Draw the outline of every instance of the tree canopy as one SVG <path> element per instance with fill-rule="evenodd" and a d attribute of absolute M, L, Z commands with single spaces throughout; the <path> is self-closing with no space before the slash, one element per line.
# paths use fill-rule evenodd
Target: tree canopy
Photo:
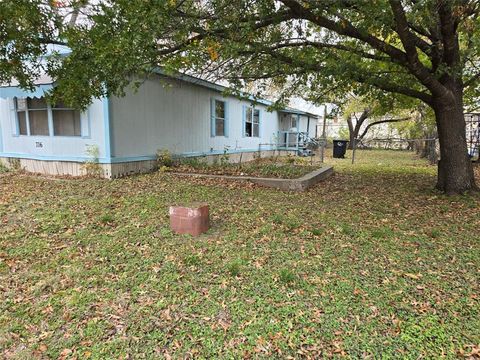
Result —
<path fill-rule="evenodd" d="M 266 80 L 284 88 L 281 100 L 295 93 L 318 102 L 330 95 L 339 97 L 351 93 L 383 103 L 394 97 L 420 100 L 434 109 L 442 150 L 438 188 L 455 192 L 475 188 L 472 170 L 465 153 L 463 105 L 474 106 L 479 100 L 480 80 L 480 3 L 474 0 L 324 0 L 239 0 L 179 1 L 131 0 L 71 1 L 66 8 L 81 9 L 82 20 L 74 24 L 66 19 L 69 11 L 55 1 L 4 0 L 0 5 L 2 25 L 0 78 L 17 77 L 24 88 L 32 85 L 29 81 L 40 66 L 34 58 L 46 52 L 46 44 L 68 44 L 72 53 L 65 58 L 49 57 L 42 65 L 57 81 L 55 92 L 71 103 L 85 107 L 93 96 L 122 95 L 125 87 L 134 79 L 140 79 L 161 65 L 166 72 L 186 71 L 227 80 L 238 88 L 253 80 Z M 444 174 L 455 173 L 455 177 Z"/>
<path fill-rule="evenodd" d="M 38 64 L 38 57 L 47 53 L 47 44 L 66 44 L 72 50 L 71 55 L 62 61 L 50 61 L 45 67 L 59 82 L 63 93 L 72 90 L 72 102 L 110 92 L 120 94 L 131 76 L 147 73 L 159 65 L 170 71 L 185 70 L 228 80 L 239 86 L 251 80 L 269 79 L 284 85 L 284 96 L 301 93 L 307 98 L 319 101 L 333 94 L 341 96 L 349 92 L 371 97 L 378 101 L 386 98 L 390 92 L 431 103 L 433 95 L 443 92 L 441 78 L 454 75 L 460 77 L 469 95 L 469 103 L 478 102 L 480 67 L 479 5 L 477 1 L 457 0 L 402 1 L 393 0 L 362 1 L 268 0 L 246 1 L 178 1 L 106 0 L 89 4 L 86 0 L 66 2 L 34 0 L 4 0 L 1 5 L 2 25 L 0 79 L 4 81 L 15 76 L 26 88 L 37 74 L 29 64 Z M 83 18 L 73 26 L 67 19 L 72 7 L 83 8 Z"/>

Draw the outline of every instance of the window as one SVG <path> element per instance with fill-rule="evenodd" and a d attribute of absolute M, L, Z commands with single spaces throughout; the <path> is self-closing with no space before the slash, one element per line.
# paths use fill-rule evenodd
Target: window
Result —
<path fill-rule="evenodd" d="M 52 108 L 53 128 L 53 132 L 54 136 L 81 136 L 81 127 L 80 112 L 72 108 L 69 108 L 62 103 L 58 103 Z"/>
<path fill-rule="evenodd" d="M 215 105 L 214 103 L 215 111 L 215 119 L 214 123 L 215 131 L 214 136 L 225 136 L 225 102 L 217 100 L 215 100 Z"/>
<path fill-rule="evenodd" d="M 247 107 L 245 113 L 245 127 L 244 131 L 246 137 L 259 137 L 260 115 L 260 110 L 251 107 Z"/>
<path fill-rule="evenodd" d="M 17 114 L 18 128 L 18 134 L 21 135 L 28 135 L 27 126 L 26 111 L 27 107 L 26 103 L 26 99 L 21 99 L 15 98 L 15 109 Z"/>
<path fill-rule="evenodd" d="M 81 121 L 80 112 L 72 108 L 68 108 L 62 103 L 52 106 L 48 104 L 45 98 L 15 98 L 15 109 L 17 117 L 18 135 L 45 136 L 49 136 L 51 132 L 56 136 L 81 136 Z M 53 124 L 53 129 L 50 129 L 49 119 L 51 119 Z"/>
<path fill-rule="evenodd" d="M 298 125 L 297 121 L 298 119 L 299 118 L 295 115 L 291 115 L 291 128 L 295 128 L 296 129 Z"/>
<path fill-rule="evenodd" d="M 48 114 L 48 107 L 46 102 L 44 98 L 27 98 L 27 107 L 30 135 L 40 135 L 47 136 L 49 135 Z"/>

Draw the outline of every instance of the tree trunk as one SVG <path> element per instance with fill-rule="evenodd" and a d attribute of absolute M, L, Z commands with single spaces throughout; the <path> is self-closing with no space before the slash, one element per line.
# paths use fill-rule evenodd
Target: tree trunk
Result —
<path fill-rule="evenodd" d="M 358 139 L 360 131 L 361 128 L 363 124 L 369 116 L 370 112 L 370 108 L 367 108 L 362 111 L 362 113 L 359 118 L 356 119 L 355 127 L 353 124 L 351 114 L 347 119 L 347 121 L 349 129 L 349 141 L 347 149 L 352 150 L 356 139 Z"/>
<path fill-rule="evenodd" d="M 461 90 L 455 89 L 445 96 L 433 99 L 433 108 L 435 113 L 439 139 L 440 143 L 440 160 L 438 163 L 438 175 L 436 188 L 448 194 L 461 193 L 470 190 L 478 190 L 475 182 L 472 164 L 467 152 L 466 133 L 466 129 L 463 111 L 463 94 Z"/>
<path fill-rule="evenodd" d="M 347 146 L 347 149 L 352 150 L 353 148 L 353 142 L 357 134 L 355 134 L 355 129 L 357 128 L 354 128 L 351 116 L 350 115 L 347 119 L 347 122 L 349 130 L 349 142 Z"/>
<path fill-rule="evenodd" d="M 355 134 L 355 132 L 350 132 L 349 141 L 348 146 L 347 144 L 347 149 L 352 150 L 353 150 L 353 145 L 356 138 L 358 134 Z"/>

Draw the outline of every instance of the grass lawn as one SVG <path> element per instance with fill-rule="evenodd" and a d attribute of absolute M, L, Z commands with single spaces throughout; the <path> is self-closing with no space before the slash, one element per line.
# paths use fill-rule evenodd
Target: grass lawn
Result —
<path fill-rule="evenodd" d="M 240 183 L 209 179 L 186 179 L 162 172 L 112 181 L 91 179 L 59 180 L 9 173 L 0 176 L 0 358 L 108 359 L 113 358 L 314 358 L 325 357 L 434 358 L 476 357 L 480 350 L 480 195 L 446 197 L 434 191 L 435 169 L 410 153 L 389 151 L 358 151 L 358 163 L 352 167 L 349 160 L 327 160 L 335 165 L 337 174 L 305 193 L 282 192 Z M 213 228 L 200 238 L 173 235 L 169 230 L 168 205 L 188 201 L 209 201 Z"/>

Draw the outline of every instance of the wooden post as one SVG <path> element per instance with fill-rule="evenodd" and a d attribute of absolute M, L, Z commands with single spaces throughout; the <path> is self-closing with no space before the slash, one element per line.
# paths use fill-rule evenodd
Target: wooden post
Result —
<path fill-rule="evenodd" d="M 352 150 L 353 148 L 352 153 L 352 164 L 354 164 L 355 159 L 355 155 L 357 140 L 356 138 L 353 139 Z"/>

